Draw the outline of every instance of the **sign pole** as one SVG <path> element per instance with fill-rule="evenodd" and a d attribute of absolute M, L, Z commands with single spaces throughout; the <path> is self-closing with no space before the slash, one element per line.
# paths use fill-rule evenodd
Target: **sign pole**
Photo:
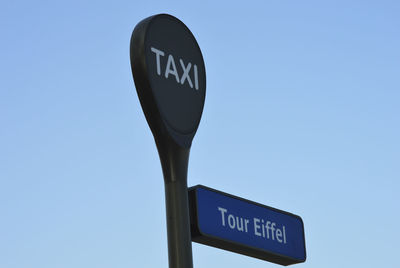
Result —
<path fill-rule="evenodd" d="M 167 222 L 168 249 L 169 255 L 169 268 L 193 268 L 189 212 L 187 182 L 187 176 L 189 153 L 190 149 L 183 148 L 171 143 L 171 145 L 166 148 L 162 145 L 158 146 L 159 155 L 161 160 L 164 178 Z"/>

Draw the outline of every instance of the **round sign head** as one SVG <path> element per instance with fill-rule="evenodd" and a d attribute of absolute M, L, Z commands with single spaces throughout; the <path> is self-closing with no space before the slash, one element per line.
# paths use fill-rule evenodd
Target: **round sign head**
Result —
<path fill-rule="evenodd" d="M 170 15 L 160 14 L 148 18 L 140 22 L 135 28 L 132 35 L 130 48 L 131 66 L 137 92 L 148 123 L 156 140 L 168 135 L 180 146 L 189 148 L 198 127 L 204 106 L 206 87 L 206 77 L 204 61 L 199 46 L 190 30 L 178 19 Z"/>

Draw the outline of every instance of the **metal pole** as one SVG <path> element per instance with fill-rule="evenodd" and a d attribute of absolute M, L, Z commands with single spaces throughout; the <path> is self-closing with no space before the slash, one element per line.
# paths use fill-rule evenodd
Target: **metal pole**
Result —
<path fill-rule="evenodd" d="M 169 138 L 163 137 L 169 140 L 168 142 L 157 142 L 157 146 L 163 170 L 165 190 L 167 229 L 169 260 L 169 268 L 193 268 L 192 252 L 189 209 L 187 185 L 187 177 L 188 163 L 190 148 L 184 148 L 178 145 Z"/>

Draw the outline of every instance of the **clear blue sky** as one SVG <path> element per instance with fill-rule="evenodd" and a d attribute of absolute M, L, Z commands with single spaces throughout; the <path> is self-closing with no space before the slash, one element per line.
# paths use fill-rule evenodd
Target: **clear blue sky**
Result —
<path fill-rule="evenodd" d="M 308 261 L 295 267 L 326 268 L 349 267 L 398 268 L 400 212 L 400 79 L 400 5 L 397 1 L 247 1 L 235 4 L 230 1 L 199 1 L 193 2 L 149 1 L 20 1 L 2 0 L 0 7 L 0 268 L 167 267 L 167 253 L 163 181 L 157 151 L 136 95 L 129 63 L 129 39 L 134 26 L 142 19 L 156 13 L 169 13 L 181 19 L 194 33 L 202 50 L 207 69 L 207 96 L 202 120 L 192 145 L 188 185 L 201 184 L 300 215 L 304 219 Z M 194 266 L 198 268 L 215 267 L 243 268 L 278 267 L 274 264 L 193 243 Z"/>

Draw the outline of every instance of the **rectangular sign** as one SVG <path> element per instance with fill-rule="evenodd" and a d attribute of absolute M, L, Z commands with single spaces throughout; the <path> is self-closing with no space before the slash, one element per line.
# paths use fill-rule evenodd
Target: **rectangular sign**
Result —
<path fill-rule="evenodd" d="M 190 209 L 192 241 L 250 256 L 265 260 L 282 265 L 288 265 L 306 261 L 306 253 L 303 221 L 299 216 L 224 193 L 201 185 L 189 188 Z"/>

